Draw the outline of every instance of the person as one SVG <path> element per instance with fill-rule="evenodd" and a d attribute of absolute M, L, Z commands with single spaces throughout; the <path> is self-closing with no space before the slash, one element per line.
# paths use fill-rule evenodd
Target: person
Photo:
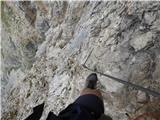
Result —
<path fill-rule="evenodd" d="M 57 115 L 56 116 L 53 112 L 49 112 L 47 119 L 48 120 L 98 120 L 104 112 L 104 107 L 103 98 L 101 93 L 100 90 L 96 89 L 97 82 L 98 80 L 97 75 L 96 73 L 92 73 L 87 77 L 86 82 L 85 88 L 81 91 L 80 96 L 72 103 L 66 108 L 63 110 Z M 44 103 L 40 105 L 33 108 L 33 113 L 27 118 L 24 120 L 39 120 L 41 117 L 43 111 Z"/>

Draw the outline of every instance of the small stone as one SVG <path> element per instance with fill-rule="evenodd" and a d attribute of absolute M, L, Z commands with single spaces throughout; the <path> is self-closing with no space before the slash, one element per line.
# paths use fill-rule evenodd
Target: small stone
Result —
<path fill-rule="evenodd" d="M 68 43 L 66 42 L 68 41 L 63 40 L 59 41 L 56 45 L 57 46 L 61 48 L 61 49 L 65 47 L 64 46 Z"/>
<path fill-rule="evenodd" d="M 148 32 L 146 33 L 141 35 L 137 35 L 130 41 L 130 45 L 136 50 L 134 51 L 137 51 L 141 49 L 142 49 L 148 45 L 148 43 L 152 41 L 152 36 L 154 35 L 150 32 Z"/>
<path fill-rule="evenodd" d="M 104 28 L 108 27 L 111 23 L 110 19 L 105 19 L 101 26 L 103 28 Z"/>
<path fill-rule="evenodd" d="M 91 33 L 90 31 L 92 37 L 94 37 L 98 36 L 101 30 L 100 26 L 95 26 L 97 27 L 92 27 L 91 29 Z"/>
<path fill-rule="evenodd" d="M 149 13 L 145 13 L 144 17 L 145 21 L 145 23 L 150 24 L 148 25 L 152 24 L 152 23 L 155 19 L 156 16 L 151 12 L 147 12 Z"/>
<path fill-rule="evenodd" d="M 129 112 L 135 112 L 135 110 L 136 110 L 134 105 L 133 104 L 129 104 L 126 108 L 126 111 Z"/>
<path fill-rule="evenodd" d="M 111 52 L 114 52 L 116 50 L 116 46 L 112 45 L 114 46 L 111 46 Z"/>
<path fill-rule="evenodd" d="M 138 91 L 137 98 L 138 103 L 139 102 L 143 102 L 147 100 L 147 98 L 146 93 L 142 92 L 143 91 Z"/>

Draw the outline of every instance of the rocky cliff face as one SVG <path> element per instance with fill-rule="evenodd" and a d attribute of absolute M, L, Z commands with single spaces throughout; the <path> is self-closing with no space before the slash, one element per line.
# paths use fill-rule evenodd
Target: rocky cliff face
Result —
<path fill-rule="evenodd" d="M 3 73 L 2 78 L 2 120 L 21 120 L 27 117 L 32 111 L 33 107 L 45 101 L 45 110 L 42 119 L 46 118 L 49 111 L 57 113 L 78 97 L 79 91 L 84 87 L 85 79 L 90 72 L 82 67 L 82 65 L 91 51 L 93 51 L 86 64 L 91 68 L 114 76 L 151 89 L 156 91 L 160 91 L 160 6 L 160 2 L 131 2 L 127 1 L 119 2 L 115 1 L 101 2 L 91 2 L 87 1 L 75 2 L 25 2 L 2 2 L 1 12 L 2 18 L 2 41 L 1 45 L 2 49 L 1 53 L 2 57 L 2 69 Z M 111 80 L 99 75 L 99 87 L 103 92 L 105 108 L 105 114 L 109 115 L 115 120 L 125 120 L 129 119 L 127 115 L 133 118 L 141 113 L 148 111 L 160 111 L 160 100 L 157 98 Z"/>

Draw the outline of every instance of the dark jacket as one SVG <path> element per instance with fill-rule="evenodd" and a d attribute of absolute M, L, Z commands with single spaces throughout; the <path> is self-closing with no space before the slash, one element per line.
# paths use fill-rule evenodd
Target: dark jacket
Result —
<path fill-rule="evenodd" d="M 58 114 L 60 115 L 56 115 L 52 112 L 49 112 L 47 119 L 48 120 L 97 120 L 104 112 L 104 108 L 103 101 L 101 99 L 94 95 L 88 94 L 89 95 L 84 95 L 79 97 L 75 102 L 71 104 L 65 109 Z M 27 118 L 24 120 L 39 120 L 41 117 L 43 112 L 44 104 L 44 103 L 40 105 L 39 105 L 34 108 L 33 109 L 33 113 Z"/>

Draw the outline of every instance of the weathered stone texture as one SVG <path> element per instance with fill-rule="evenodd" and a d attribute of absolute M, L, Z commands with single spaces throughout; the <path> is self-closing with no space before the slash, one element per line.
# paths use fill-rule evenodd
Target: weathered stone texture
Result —
<path fill-rule="evenodd" d="M 80 91 L 84 85 L 86 76 L 91 72 L 81 66 L 92 49 L 93 51 L 86 64 L 88 66 L 94 69 L 134 83 L 152 89 L 156 91 L 160 91 L 160 6 L 160 1 L 153 2 L 110 1 L 105 2 L 99 1 L 95 1 L 91 2 L 87 1 L 75 2 L 58 1 L 50 2 L 33 2 L 2 2 L 1 12 L 2 10 L 2 53 L 2 69 L 3 73 L 2 80 L 2 120 L 7 120 L 16 119 L 21 120 L 28 116 L 31 112 L 31 108 L 45 101 L 45 110 L 42 119 L 45 119 L 49 111 L 57 113 L 78 97 Z M 146 111 L 160 111 L 160 107 L 157 105 L 160 103 L 158 98 L 146 94 L 142 92 L 121 84 L 99 75 L 99 87 L 103 92 L 105 107 L 105 114 L 109 115 L 115 120 L 125 120 L 129 119 L 125 113 L 126 113 L 133 118 L 137 115 Z M 149 104 L 144 104 L 147 100 Z M 151 103 L 158 103 L 156 105 Z"/>

